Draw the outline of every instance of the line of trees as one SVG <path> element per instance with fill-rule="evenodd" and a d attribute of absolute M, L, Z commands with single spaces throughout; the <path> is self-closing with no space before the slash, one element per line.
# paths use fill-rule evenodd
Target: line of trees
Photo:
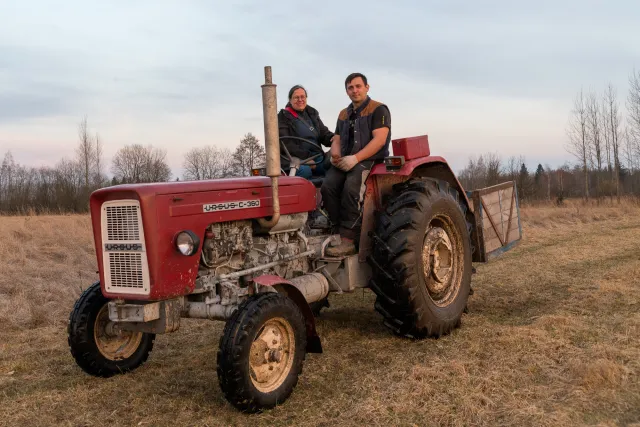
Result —
<path fill-rule="evenodd" d="M 55 166 L 29 167 L 16 163 L 11 152 L 5 153 L 0 168 L 0 213 L 11 214 L 31 212 L 38 213 L 78 213 L 87 212 L 90 194 L 97 189 L 113 185 L 135 183 L 162 182 L 172 180 L 173 175 L 167 160 L 167 151 L 159 148 L 134 144 L 123 146 L 114 156 L 110 165 L 111 179 L 105 173 L 106 166 L 102 150 L 102 142 L 98 134 L 93 135 L 90 131 L 85 116 L 78 126 L 78 142 L 73 158 L 62 158 Z M 252 168 L 264 165 L 265 151 L 256 137 L 249 133 L 244 136 L 235 150 L 219 149 L 213 146 L 194 148 L 184 155 L 182 180 L 194 180 L 248 176 Z"/>
<path fill-rule="evenodd" d="M 566 150 L 574 156 L 581 169 L 583 190 L 581 196 L 586 200 L 593 197 L 600 200 L 603 196 L 615 194 L 618 201 L 623 193 L 637 194 L 640 168 L 640 72 L 634 69 L 629 76 L 629 90 L 625 101 L 626 115 L 621 110 L 616 89 L 610 83 L 600 95 L 593 90 L 586 93 L 582 90 L 576 95 L 567 130 L 568 140 Z M 621 185 L 624 179 L 626 185 Z"/>
<path fill-rule="evenodd" d="M 575 97 L 569 118 L 565 148 L 576 160 L 574 165 L 568 163 L 556 168 L 540 164 L 530 173 L 524 158 L 512 156 L 504 161 L 496 154 L 490 153 L 470 157 L 468 163 L 457 175 L 465 189 L 475 189 L 494 185 L 507 180 L 516 181 L 520 200 L 524 203 L 535 200 L 561 200 L 567 197 L 620 199 L 623 194 L 640 196 L 640 72 L 634 69 L 629 75 L 629 89 L 622 112 L 616 89 L 610 83 L 601 93 L 581 90 Z M 47 212 L 87 212 L 89 195 L 96 189 L 112 185 L 131 183 L 160 182 L 172 180 L 173 174 L 167 162 L 167 150 L 138 144 L 126 145 L 115 154 L 110 165 L 111 178 L 104 172 L 107 166 L 103 157 L 103 143 L 98 134 L 91 134 L 85 116 L 78 126 L 78 142 L 74 157 L 62 159 L 54 167 L 29 167 L 17 164 L 10 152 L 6 152 L 0 167 L 0 213 Z M 255 136 L 248 132 L 233 150 L 209 146 L 194 148 L 184 154 L 182 176 L 174 179 L 195 180 L 248 176 L 253 167 L 263 166 L 265 159 L 264 148 Z"/>
<path fill-rule="evenodd" d="M 491 186 L 507 181 L 515 181 L 520 203 L 527 203 L 535 201 L 549 201 L 560 203 L 566 198 L 580 198 L 584 189 L 583 176 L 581 166 L 577 164 L 572 166 L 567 163 L 559 167 L 554 168 L 547 164 L 538 164 L 536 168 L 530 171 L 527 165 L 526 159 L 522 156 L 512 156 L 504 161 L 495 153 L 489 153 L 470 158 L 466 166 L 460 171 L 458 178 L 465 189 L 472 190 Z M 627 177 L 623 175 L 623 183 L 627 185 Z"/>
<path fill-rule="evenodd" d="M 506 180 L 516 181 L 520 199 L 524 202 L 535 200 L 562 200 L 566 197 L 601 200 L 606 197 L 619 200 L 622 195 L 640 196 L 640 72 L 634 69 L 629 76 L 629 90 L 622 110 L 616 88 L 609 83 L 601 93 L 581 90 L 575 97 L 566 130 L 567 138 L 565 149 L 577 160 L 574 165 L 565 164 L 556 168 L 539 164 L 534 172 L 529 172 L 524 157 L 511 157 L 504 163 L 497 154 L 490 153 L 470 158 L 468 163 L 459 174 L 459 179 L 465 188 L 474 189 L 493 185 Z"/>

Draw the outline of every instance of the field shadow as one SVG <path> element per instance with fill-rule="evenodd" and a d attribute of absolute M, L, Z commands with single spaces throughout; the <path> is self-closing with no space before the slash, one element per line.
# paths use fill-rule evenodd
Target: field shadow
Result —
<path fill-rule="evenodd" d="M 500 287 L 501 294 L 495 293 L 496 287 L 490 292 L 485 291 L 477 297 L 471 296 L 469 300 L 468 309 L 470 313 L 477 314 L 485 317 L 492 322 L 500 325 L 525 326 L 530 324 L 537 318 L 541 316 L 559 314 L 571 296 L 568 285 L 559 284 L 525 292 L 521 292 L 524 286 L 520 284 L 513 284 L 509 290 Z"/>
<path fill-rule="evenodd" d="M 320 315 L 316 318 L 316 326 L 320 329 L 328 331 L 340 330 L 369 335 L 388 334 L 388 329 L 382 323 L 382 317 L 374 310 L 373 305 L 369 307 L 333 307 L 323 310 Z"/>

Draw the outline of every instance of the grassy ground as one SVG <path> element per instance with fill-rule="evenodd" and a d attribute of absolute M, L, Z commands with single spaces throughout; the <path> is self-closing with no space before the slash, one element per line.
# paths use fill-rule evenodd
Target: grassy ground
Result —
<path fill-rule="evenodd" d="M 632 205 L 587 207 L 574 203 L 562 208 L 543 206 L 522 209 L 525 236 L 521 245 L 490 264 L 480 265 L 473 279 L 474 292 L 461 328 L 440 340 L 411 341 L 394 337 L 381 324 L 381 318 L 373 309 L 374 296 L 368 290 L 330 298 L 332 307 L 322 313 L 317 325 L 326 353 L 308 355 L 300 381 L 291 398 L 280 408 L 255 416 L 240 415 L 224 399 L 218 387 L 215 370 L 217 345 L 223 323 L 187 320 L 175 335 L 159 336 L 148 363 L 132 374 L 104 380 L 85 375 L 73 362 L 66 345 L 66 318 L 78 293 L 97 277 L 88 218 L 84 216 L 0 217 L 0 389 L 0 425 L 47 425 L 80 426 L 117 425 L 367 425 L 371 426 L 404 425 L 640 425 L 640 208 Z"/>

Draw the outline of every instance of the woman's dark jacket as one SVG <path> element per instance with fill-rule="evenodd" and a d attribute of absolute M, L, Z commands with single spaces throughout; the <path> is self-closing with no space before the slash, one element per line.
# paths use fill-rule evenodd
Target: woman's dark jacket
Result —
<path fill-rule="evenodd" d="M 331 139 L 335 134 L 328 129 L 321 120 L 317 110 L 307 105 L 302 112 L 295 111 L 305 122 L 311 122 L 314 128 L 313 133 L 316 137 L 314 141 L 324 146 L 331 147 Z M 314 147 L 302 141 L 290 139 L 284 139 L 282 140 L 291 155 L 303 160 L 321 152 L 320 149 Z M 288 136 L 303 136 L 298 133 L 296 129 L 299 124 L 295 121 L 300 120 L 284 108 L 278 113 L 279 137 Z M 282 169 L 289 169 L 288 161 L 285 160 L 286 154 L 281 151 L 281 165 Z M 307 135 L 303 135 L 307 139 L 311 139 Z M 289 103 L 285 106 L 291 108 Z M 314 160 L 317 162 L 320 158 Z M 330 156 L 327 153 L 326 157 Z"/>

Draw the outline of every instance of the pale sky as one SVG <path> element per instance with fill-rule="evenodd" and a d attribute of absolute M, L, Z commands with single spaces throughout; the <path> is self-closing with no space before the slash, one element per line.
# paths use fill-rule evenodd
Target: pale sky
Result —
<path fill-rule="evenodd" d="M 174 174 L 181 175 L 182 155 L 191 148 L 210 144 L 233 148 L 247 131 L 264 141 L 260 85 L 264 82 L 263 67 L 270 64 L 278 91 L 278 108 L 284 107 L 289 87 L 300 83 L 308 89 L 309 104 L 318 109 L 324 122 L 333 129 L 339 111 L 350 103 L 344 89 L 344 79 L 350 72 L 363 72 L 369 79 L 371 97 L 390 106 L 393 138 L 429 134 L 432 154 L 444 156 L 457 172 L 471 156 L 494 151 L 504 159 L 512 155 L 524 155 L 531 170 L 538 162 L 558 166 L 573 159 L 564 149 L 566 124 L 573 99 L 581 87 L 602 92 L 610 81 L 617 87 L 622 108 L 628 87 L 627 80 L 631 70 L 640 68 L 640 1 L 616 1 L 395 1 L 346 2 L 342 1 L 150 1 L 0 1 L 0 157 L 10 150 L 17 162 L 30 166 L 53 165 L 63 157 L 71 157 L 77 144 L 77 125 L 85 114 L 91 131 L 100 133 L 107 163 L 121 146 L 134 143 L 165 148 Z"/>

